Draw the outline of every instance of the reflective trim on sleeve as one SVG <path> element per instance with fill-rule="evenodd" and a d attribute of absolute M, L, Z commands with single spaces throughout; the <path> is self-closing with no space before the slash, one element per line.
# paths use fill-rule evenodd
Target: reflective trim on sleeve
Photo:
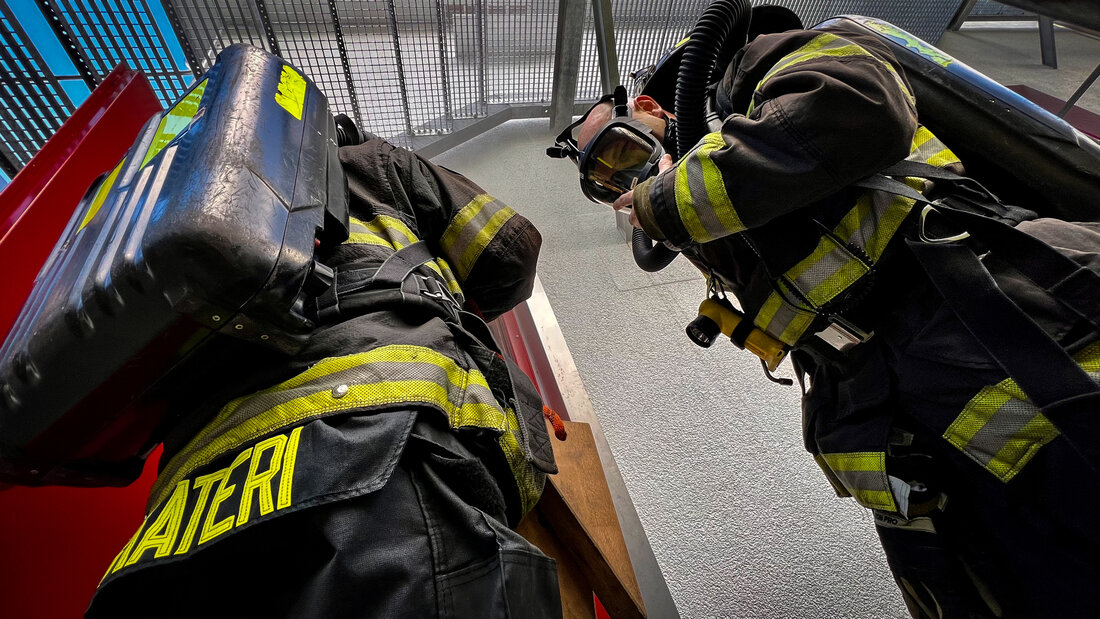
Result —
<path fill-rule="evenodd" d="M 506 426 L 498 441 L 517 484 L 522 506 L 522 513 L 526 514 L 533 508 L 541 496 L 545 483 L 546 475 L 535 469 L 528 461 L 520 442 L 521 432 L 519 426 L 520 421 L 513 409 L 509 408 L 506 412 Z"/>
<path fill-rule="evenodd" d="M 440 244 L 461 279 L 466 280 L 481 254 L 508 220 L 517 213 L 509 207 L 485 193 L 475 197 L 455 215 L 441 237 Z"/>
<path fill-rule="evenodd" d="M 861 56 L 871 58 L 877 61 L 889 71 L 911 104 L 915 105 L 915 98 L 893 66 L 889 63 L 872 54 L 860 46 L 848 40 L 830 33 L 822 33 L 797 50 L 781 58 L 765 75 L 756 86 L 755 92 L 758 96 L 766 82 L 780 72 L 802 63 L 824 57 L 850 57 Z M 745 116 L 752 116 L 758 97 L 754 96 Z"/>
<path fill-rule="evenodd" d="M 856 501 L 865 507 L 890 511 L 897 511 L 897 507 L 885 469 L 885 452 L 854 452 L 845 453 L 822 454 L 818 460 L 820 465 L 823 461 L 835 478 Z"/>
<path fill-rule="evenodd" d="M 914 136 L 912 152 L 908 159 L 922 162 L 939 167 L 944 167 L 949 164 L 960 163 L 960 159 L 941 141 L 924 126 L 919 126 Z"/>
<path fill-rule="evenodd" d="M 1059 435 L 1058 431 L 1038 408 L 1033 405 L 1013 379 L 1007 379 L 995 385 L 985 387 L 973 397 L 943 435 L 945 439 L 1003 482 L 1008 482 L 1038 453 L 1039 449 Z M 1092 343 L 1073 357 L 1094 381 L 1100 382 L 1100 343 Z"/>
<path fill-rule="evenodd" d="M 349 218 L 349 237 L 343 244 L 367 244 L 394 250 L 399 250 L 410 244 L 420 240 L 404 222 L 392 216 L 379 215 L 367 223 L 353 217 Z M 462 289 L 448 262 L 441 257 L 424 264 L 437 273 L 446 284 L 450 292 L 462 303 Z"/>
<path fill-rule="evenodd" d="M 151 505 L 159 505 L 173 486 L 193 471 L 257 438 L 316 417 L 344 411 L 394 405 L 431 407 L 446 413 L 453 428 L 473 426 L 503 431 L 507 429 L 505 412 L 497 402 L 483 374 L 477 369 L 464 370 L 452 359 L 429 348 L 405 345 L 392 345 L 348 356 L 323 359 L 305 372 L 272 388 L 234 400 L 225 406 L 211 423 L 171 460 L 158 478 L 151 493 L 155 498 Z"/>
<path fill-rule="evenodd" d="M 862 196 L 834 229 L 832 235 L 823 235 L 812 253 L 786 272 L 778 284 L 781 290 L 773 291 L 754 319 L 757 326 L 786 344 L 795 345 L 811 324 L 815 315 L 811 308 L 797 306 L 792 303 L 802 300 L 790 292 L 793 287 L 816 307 L 820 307 L 840 295 L 867 273 L 869 269 L 862 259 L 835 239 L 862 249 L 872 261 L 878 261 L 914 204 L 912 200 L 879 192 L 868 192 Z"/>
<path fill-rule="evenodd" d="M 683 225 L 693 240 L 703 243 L 746 229 L 726 192 L 725 183 L 717 165 L 712 158 L 714 153 L 726 147 L 723 136 L 719 131 L 705 135 L 697 147 L 681 160 L 676 167 L 675 188 L 676 207 Z"/>

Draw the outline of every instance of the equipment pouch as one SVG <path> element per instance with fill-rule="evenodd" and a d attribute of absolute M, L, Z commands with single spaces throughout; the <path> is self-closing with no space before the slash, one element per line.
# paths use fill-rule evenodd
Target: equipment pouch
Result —
<path fill-rule="evenodd" d="M 839 372 L 837 368 L 800 351 L 798 364 L 804 371 L 813 367 L 811 388 L 804 398 L 804 429 L 807 446 L 840 496 L 850 496 L 865 507 L 894 512 L 898 510 L 886 466 L 888 438 L 894 417 L 891 382 L 879 345 L 872 342 L 851 352 L 852 371 Z"/>
<path fill-rule="evenodd" d="M 519 425 L 518 429 L 521 446 L 528 462 L 543 473 L 556 474 L 557 470 L 551 445 L 542 410 L 543 405 L 542 398 L 528 376 L 513 362 L 502 354 L 485 322 L 475 315 L 468 312 L 460 312 L 461 325 L 452 325 L 452 329 L 468 341 L 467 349 L 485 375 L 488 382 L 503 405 L 514 409 Z"/>

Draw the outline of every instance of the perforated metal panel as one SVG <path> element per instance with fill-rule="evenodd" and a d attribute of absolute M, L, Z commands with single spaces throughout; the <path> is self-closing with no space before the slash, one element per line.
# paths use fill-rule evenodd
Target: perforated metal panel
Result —
<path fill-rule="evenodd" d="M 611 0 L 619 73 L 623 82 L 628 82 L 627 75 L 656 61 L 688 34 L 711 0 L 674 0 L 670 2 L 656 2 L 652 0 Z M 880 18 L 890 22 L 929 42 L 936 43 L 961 4 L 959 0 L 753 0 L 752 5 L 780 5 L 792 9 L 808 27 L 836 15 L 853 14 Z M 597 65 L 597 48 L 590 5 L 587 10 L 586 25 L 577 95 L 578 100 L 596 99 L 602 94 Z"/>
<path fill-rule="evenodd" d="M 164 104 L 183 94 L 192 79 L 210 67 L 220 50 L 234 43 L 248 43 L 278 54 L 307 73 L 329 97 L 333 111 L 347 113 L 363 128 L 404 146 L 424 145 L 423 137 L 447 135 L 505 105 L 543 105 L 551 103 L 558 0 L 162 0 L 34 0 L 71 58 L 79 77 L 92 87 L 121 61 L 145 72 Z M 8 160 L 5 171 L 20 167 L 73 109 L 72 103 L 10 14 L 7 0 L 0 0 L 5 12 L 3 61 L 12 67 L 0 76 L 0 87 L 9 95 L 0 106 L 0 155 Z M 611 0 L 619 75 L 624 83 L 631 72 L 652 63 L 690 31 L 710 0 Z M 883 18 L 927 40 L 936 42 L 962 0 L 757 0 L 791 7 L 809 25 L 838 14 L 853 13 Z M 589 3 L 576 96 L 579 101 L 593 100 L 601 94 L 597 48 Z"/>
<path fill-rule="evenodd" d="M 668 2 L 655 2 L 651 0 L 612 0 L 612 13 L 615 30 L 615 41 L 619 72 L 622 82 L 629 83 L 628 74 L 658 61 L 663 54 L 689 33 L 711 0 L 675 0 Z M 602 94 L 597 62 L 598 54 L 591 10 L 589 5 L 582 55 L 581 69 L 577 95 L 580 100 L 596 99 Z"/>
<path fill-rule="evenodd" d="M 1033 20 L 1035 15 L 1019 8 L 1008 6 L 992 0 L 980 0 L 976 2 L 969 15 L 974 18 L 980 19 L 985 18 L 1002 18 L 1006 19 L 1015 18 L 1026 19 L 1030 16 Z"/>
<path fill-rule="evenodd" d="M 39 4 L 48 19 L 60 22 L 71 38 L 67 43 L 73 45 L 78 67 L 82 64 L 87 66 L 92 78 L 97 84 L 120 63 L 125 63 L 131 68 L 143 71 L 163 104 L 171 103 L 184 93 L 192 80 L 192 75 L 187 66 L 177 66 L 171 57 L 165 36 L 156 23 L 147 0 L 98 0 L 94 2 L 83 0 L 40 0 Z"/>
<path fill-rule="evenodd" d="M 784 6 L 791 9 L 801 17 L 807 27 L 834 16 L 846 14 L 852 14 L 878 18 L 889 22 L 934 45 L 940 38 L 961 4 L 963 0 L 772 0 L 762 1 L 756 0 L 753 4 L 770 4 Z"/>
<path fill-rule="evenodd" d="M 0 166 L 8 176 L 13 176 L 60 126 L 73 110 L 73 105 L 13 14 L 6 3 L 0 3 L 0 76 Z"/>

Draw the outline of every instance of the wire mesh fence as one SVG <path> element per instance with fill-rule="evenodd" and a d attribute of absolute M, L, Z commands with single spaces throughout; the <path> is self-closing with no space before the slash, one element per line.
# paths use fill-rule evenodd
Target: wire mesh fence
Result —
<path fill-rule="evenodd" d="M 29 39 L 25 31 L 6 4 L 0 4 L 0 72 L 0 159 L 0 168 L 9 176 L 13 176 L 60 126 L 74 108 L 72 103 Z"/>
<path fill-rule="evenodd" d="M 423 137 L 449 134 L 468 120 L 483 118 L 502 105 L 548 105 L 552 99 L 558 0 L 34 0 L 65 46 L 80 75 L 92 87 L 121 61 L 144 72 L 165 105 L 185 92 L 190 82 L 213 64 L 219 51 L 234 43 L 248 43 L 275 53 L 300 68 L 327 94 L 333 111 L 348 114 L 363 128 L 407 147 Z M 42 61 L 8 8 L 9 0 L 0 0 L 5 20 L 0 88 L 7 96 L 0 104 L 0 153 L 8 168 L 21 166 L 73 110 L 73 102 L 58 85 L 58 76 Z M 711 0 L 610 0 L 618 70 L 623 82 L 630 72 L 653 63 L 686 35 Z M 809 25 L 837 14 L 854 13 L 883 18 L 933 43 L 939 38 L 962 0 L 755 0 L 790 7 Z M 592 3 L 587 2 L 576 100 L 589 101 L 602 94 Z"/>
<path fill-rule="evenodd" d="M 145 73 L 163 105 L 172 102 L 185 91 L 193 76 L 185 63 L 174 58 L 167 37 L 174 36 L 166 24 L 158 24 L 155 13 L 160 10 L 159 0 L 152 6 L 145 0 L 35 0 L 34 4 L 25 1 L 14 7 L 10 0 L 0 0 L 0 12 L 3 22 L 0 32 L 0 93 L 0 166 L 9 177 L 26 163 L 74 110 L 80 99 L 74 101 L 64 86 L 66 82 L 81 81 L 90 89 L 96 87 L 120 62 Z M 67 68 L 64 72 L 58 69 L 56 60 L 44 56 L 34 36 L 57 36 L 54 43 Z M 32 10 L 47 32 L 28 31 L 15 9 L 25 15 Z"/>

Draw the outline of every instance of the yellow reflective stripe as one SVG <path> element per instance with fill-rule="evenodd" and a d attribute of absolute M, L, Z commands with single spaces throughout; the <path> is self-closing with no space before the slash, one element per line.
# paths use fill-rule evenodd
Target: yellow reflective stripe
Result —
<path fill-rule="evenodd" d="M 475 426 L 502 430 L 505 423 L 503 411 L 495 399 L 483 374 L 476 369 L 464 370 L 452 359 L 429 348 L 407 345 L 390 345 L 354 355 L 323 359 L 305 372 L 271 388 L 235 400 L 226 405 L 216 418 L 171 461 L 158 478 L 151 494 L 157 497 L 154 507 L 164 499 L 165 489 L 219 457 L 258 437 L 321 415 L 367 407 L 397 404 L 421 404 L 433 406 L 446 413 L 453 427 Z M 347 377 L 339 374 L 357 370 L 366 375 L 376 375 L 379 380 L 359 383 L 343 382 Z M 261 409 L 238 420 L 229 419 L 245 407 Z M 348 391 L 339 397 L 331 389 L 338 384 L 348 386 Z"/>
<path fill-rule="evenodd" d="M 926 142 L 934 137 L 932 133 L 925 127 L 922 125 L 917 128 L 914 136 L 911 148 L 912 153 L 919 150 Z"/>
<path fill-rule="evenodd" d="M 854 258 L 848 258 L 841 267 L 807 293 L 807 298 L 817 306 L 823 305 L 841 293 L 870 270 L 860 261 Z"/>
<path fill-rule="evenodd" d="M 949 149 L 924 126 L 919 126 L 914 136 L 911 154 L 907 159 L 923 162 L 938 167 L 943 167 L 947 165 L 960 162 L 959 158 Z"/>
<path fill-rule="evenodd" d="M 474 240 L 462 255 L 456 264 L 458 271 L 464 278 L 468 276 L 477 260 L 485 249 L 503 226 L 512 216 L 516 215 L 515 211 L 509 207 L 505 206 L 492 215 L 489 222 L 478 232 Z"/>
<path fill-rule="evenodd" d="M 690 189 L 687 162 L 693 154 L 689 153 L 687 157 L 676 167 L 675 190 L 676 205 L 680 219 L 691 238 L 704 242 L 700 239 L 707 239 L 710 235 L 704 228 L 694 208 Z"/>
<path fill-rule="evenodd" d="M 713 132 L 703 137 L 698 146 L 677 163 L 674 187 L 677 210 L 681 221 L 693 240 L 700 242 L 706 242 L 744 230 L 745 226 L 736 212 L 729 197 L 719 168 L 712 158 L 714 153 L 727 147 L 721 132 Z"/>
<path fill-rule="evenodd" d="M 793 283 L 801 294 L 815 306 L 819 307 L 841 294 L 869 271 L 865 264 L 829 236 L 823 235 L 812 253 L 786 272 L 779 284 L 787 289 Z M 911 209 L 913 201 L 879 192 L 868 192 L 859 198 L 854 206 L 832 231 L 836 237 L 850 244 L 861 246 L 872 260 L 879 259 Z M 802 337 L 813 322 L 815 315 L 810 309 L 790 305 L 798 298 L 791 294 L 783 295 L 773 291 L 754 321 L 757 326 L 786 344 L 795 345 Z"/>
<path fill-rule="evenodd" d="M 78 232 L 84 228 L 93 219 L 100 209 L 116 180 L 118 175 L 126 161 L 125 156 L 102 183 L 98 189 L 93 199 L 89 209 L 78 228 Z"/>
<path fill-rule="evenodd" d="M 728 195 L 721 172 L 712 158 L 712 153 L 724 149 L 726 145 L 721 132 L 712 132 L 704 137 L 702 146 L 698 151 L 697 157 L 702 170 L 703 179 L 708 199 L 708 206 L 712 210 L 724 229 L 727 235 L 747 229 L 736 212 Z"/>
<path fill-rule="evenodd" d="M 1006 379 L 997 384 L 984 387 L 971 399 L 944 433 L 943 437 L 980 465 L 1004 482 L 1008 482 L 1037 454 L 1039 449 L 1059 435 L 1058 431 L 1012 379 Z M 1100 342 L 1094 342 L 1073 357 L 1094 380 L 1100 380 L 1096 373 L 1100 368 Z"/>
<path fill-rule="evenodd" d="M 780 59 L 757 84 L 755 91 L 759 94 L 766 82 L 780 72 L 801 63 L 824 57 L 847 57 L 862 56 L 871 58 L 877 61 L 890 72 L 899 87 L 912 104 L 916 100 L 894 67 L 858 45 L 848 40 L 829 33 L 822 33 L 800 48 Z M 755 108 L 756 97 L 754 97 L 745 115 L 751 115 Z"/>
<path fill-rule="evenodd" d="M 476 196 L 454 216 L 442 236 L 440 242 L 445 251 L 449 253 L 449 248 L 453 247 L 464 229 L 486 204 L 493 201 L 493 197 L 487 194 L 481 194 Z"/>
<path fill-rule="evenodd" d="M 455 215 L 441 237 L 440 243 L 445 253 L 452 261 L 455 271 L 462 280 L 468 277 L 481 254 L 508 220 L 516 214 L 514 210 L 486 194 L 482 194 L 475 197 Z"/>
<path fill-rule="evenodd" d="M 928 156 L 925 162 L 931 165 L 939 167 L 943 167 L 950 164 L 960 162 L 959 158 L 949 149 L 945 148 Z"/>
<path fill-rule="evenodd" d="M 849 493 L 862 505 L 869 508 L 896 511 L 897 507 L 891 490 L 885 468 L 885 452 L 853 452 L 844 453 L 821 454 L 821 457 Z"/>
<path fill-rule="evenodd" d="M 417 237 L 404 223 L 395 218 L 387 216 L 379 216 L 368 224 L 354 217 L 349 218 L 349 238 L 343 243 L 348 244 L 369 244 L 397 250 L 401 249 L 409 242 L 416 242 Z M 451 293 L 459 296 L 463 293 L 461 287 L 450 266 L 442 257 L 424 264 L 437 273 L 446 284 Z M 384 236 L 379 234 L 387 228 L 394 232 Z"/>
<path fill-rule="evenodd" d="M 779 293 L 773 291 L 766 300 L 754 320 L 757 327 L 784 343 L 790 345 L 795 345 L 804 332 L 809 328 L 816 316 L 814 313 L 795 307 L 785 301 Z M 778 284 L 783 287 L 782 281 Z M 790 291 L 784 291 L 789 295 Z"/>
<path fill-rule="evenodd" d="M 877 260 L 885 253 L 886 248 L 915 204 L 913 200 L 899 196 L 883 196 L 889 201 L 884 211 L 877 215 L 877 225 L 864 246 L 864 250 L 872 259 Z"/>
<path fill-rule="evenodd" d="M 395 217 L 384 215 L 378 215 L 368 223 L 368 227 L 373 226 L 379 226 L 390 233 L 392 238 L 393 233 L 399 234 L 404 237 L 405 244 L 412 244 L 418 242 L 420 239 L 403 221 Z"/>
<path fill-rule="evenodd" d="M 452 294 L 458 295 L 462 295 L 462 288 L 449 263 L 443 258 L 437 258 L 434 262 L 434 266 L 443 278 Z"/>
<path fill-rule="evenodd" d="M 498 439 L 499 444 L 504 454 L 517 485 L 521 499 L 522 511 L 525 514 L 534 508 L 541 495 L 545 481 L 545 477 L 538 473 L 526 459 L 519 441 L 520 432 L 519 427 L 520 422 L 514 410 L 509 408 L 506 412 L 505 421 L 505 430 Z"/>
<path fill-rule="evenodd" d="M 757 313 L 754 319 L 754 324 L 759 328 L 775 336 L 768 328 L 780 308 L 784 304 L 781 298 L 776 292 L 771 292 Z"/>
<path fill-rule="evenodd" d="M 1006 440 L 1003 448 L 994 455 L 992 459 L 986 466 L 987 470 L 1003 480 L 1007 481 L 1013 477 L 1032 459 L 1039 449 L 1059 435 L 1058 431 L 1048 419 L 1040 413 L 1034 417 L 1014 435 Z"/>

